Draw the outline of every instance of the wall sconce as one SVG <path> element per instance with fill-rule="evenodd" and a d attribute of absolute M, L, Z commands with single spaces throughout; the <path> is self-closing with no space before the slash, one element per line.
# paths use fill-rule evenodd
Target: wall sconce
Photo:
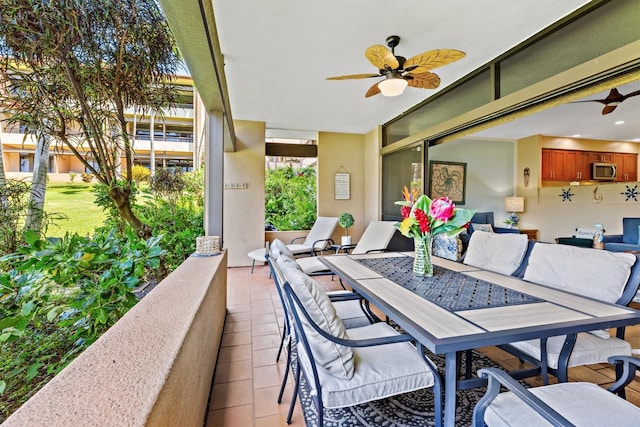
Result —
<path fill-rule="evenodd" d="M 506 197 L 504 201 L 505 210 L 512 213 L 509 218 L 509 223 L 513 228 L 517 228 L 517 225 L 519 221 L 518 213 L 524 212 L 524 197 L 512 196 L 514 197 Z"/>

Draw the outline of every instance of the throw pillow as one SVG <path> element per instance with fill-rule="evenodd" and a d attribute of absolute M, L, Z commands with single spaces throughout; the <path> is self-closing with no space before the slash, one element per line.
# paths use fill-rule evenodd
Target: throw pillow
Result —
<path fill-rule="evenodd" d="M 519 267 L 525 255 L 528 245 L 528 236 L 524 234 L 506 233 L 490 233 L 482 231 L 474 231 L 471 237 L 464 261 L 465 264 L 507 275 L 513 274 Z"/>
<path fill-rule="evenodd" d="M 432 254 L 436 256 L 454 261 L 458 261 L 460 258 L 462 250 L 462 242 L 459 235 L 451 236 L 447 236 L 446 233 L 441 233 L 434 236 L 433 243 Z"/>
<path fill-rule="evenodd" d="M 494 231 L 491 225 L 491 224 L 471 223 L 472 232 L 473 231 L 479 231 L 492 232 Z"/>
<path fill-rule="evenodd" d="M 338 316 L 332 303 L 321 285 L 301 271 L 293 268 L 288 268 L 283 271 L 292 289 L 298 297 L 312 320 L 322 329 L 329 334 L 342 339 L 348 339 L 348 337 L 344 323 Z M 321 336 L 313 328 L 301 314 L 301 321 L 313 353 L 316 362 L 329 373 L 338 378 L 349 379 L 353 377 L 355 368 L 354 363 L 354 353 L 350 347 L 340 345 Z"/>

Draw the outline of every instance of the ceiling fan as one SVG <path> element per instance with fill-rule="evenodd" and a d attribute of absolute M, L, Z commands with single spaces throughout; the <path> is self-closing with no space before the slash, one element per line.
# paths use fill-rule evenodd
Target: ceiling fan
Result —
<path fill-rule="evenodd" d="M 581 101 L 576 101 L 573 103 L 584 102 L 597 102 L 605 105 L 602 111 L 602 115 L 608 114 L 614 111 L 618 105 L 628 98 L 635 96 L 640 95 L 640 90 L 635 91 L 625 95 L 620 94 L 616 88 L 613 88 L 607 96 L 606 98 L 602 99 L 585 100 Z"/>
<path fill-rule="evenodd" d="M 407 59 L 404 57 L 395 55 L 395 47 L 400 43 L 400 37 L 395 34 L 386 38 L 386 44 L 391 50 L 382 45 L 373 45 L 366 49 L 365 54 L 366 58 L 379 70 L 379 74 L 358 74 L 330 77 L 326 80 L 340 80 L 384 77 L 384 79 L 370 87 L 365 96 L 370 97 L 379 93 L 385 96 L 396 96 L 402 94 L 406 86 L 427 89 L 436 89 L 440 84 L 440 77 L 429 70 L 457 61 L 467 55 L 463 52 L 458 50 L 446 49 L 430 50 Z"/>

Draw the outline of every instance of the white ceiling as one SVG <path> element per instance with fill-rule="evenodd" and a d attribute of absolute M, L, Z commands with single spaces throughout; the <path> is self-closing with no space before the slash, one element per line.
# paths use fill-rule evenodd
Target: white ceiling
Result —
<path fill-rule="evenodd" d="M 232 115 L 235 120 L 264 121 L 273 136 L 283 130 L 365 133 L 386 122 L 588 2 L 584 0 L 447 0 L 323 0 L 212 0 L 220 46 L 224 59 Z M 461 60 L 434 70 L 442 79 L 441 88 L 434 90 L 408 88 L 400 97 L 388 98 L 379 95 L 365 99 L 364 94 L 377 79 L 327 81 L 326 76 L 377 72 L 364 56 L 365 49 L 374 44 L 385 44 L 386 36 L 398 34 L 402 39 L 395 53 L 407 57 L 432 49 L 445 48 L 462 50 L 468 55 Z M 483 137 L 515 138 L 538 133 L 561 135 L 586 134 L 584 125 L 579 124 L 579 119 L 587 118 L 589 124 L 603 123 L 608 126 L 609 120 L 640 104 L 640 96 L 626 100 L 612 115 L 600 116 L 601 104 L 588 103 L 557 107 L 561 112 L 544 114 L 541 119 L 526 118 L 520 128 L 516 122 L 478 134 Z M 628 133 L 632 137 L 619 138 L 608 133 L 606 138 L 627 140 L 640 137 L 640 123 L 636 123 L 636 129 Z"/>

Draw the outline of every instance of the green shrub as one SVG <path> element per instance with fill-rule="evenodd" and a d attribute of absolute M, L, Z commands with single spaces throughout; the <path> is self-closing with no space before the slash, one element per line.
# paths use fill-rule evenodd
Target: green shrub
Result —
<path fill-rule="evenodd" d="M 90 173 L 84 172 L 82 172 L 81 177 L 81 178 L 83 182 L 88 183 L 92 182 L 94 178 L 94 175 Z"/>
<path fill-rule="evenodd" d="M 142 182 L 146 182 L 149 180 L 151 173 L 149 169 L 143 166 L 139 165 L 134 165 L 132 168 L 132 178 L 135 182 L 139 184 Z"/>
<path fill-rule="evenodd" d="M 0 259 L 4 266 L 0 275 L 0 380 L 5 384 L 1 416 L 7 416 L 86 347 L 93 342 L 137 302 L 133 290 L 147 279 L 149 273 L 158 268 L 163 252 L 158 244 L 159 236 L 143 242 L 131 231 L 122 234 L 110 230 L 96 233 L 92 238 L 68 234 L 62 239 L 41 240 L 31 232 L 26 235 L 27 245 L 19 248 L 18 252 Z"/>
<path fill-rule="evenodd" d="M 294 169 L 289 166 L 266 171 L 265 180 L 265 222 L 274 226 L 279 230 L 307 230 L 311 228 L 316 219 L 316 174 L 315 169 L 309 167 L 300 169 Z"/>
<path fill-rule="evenodd" d="M 72 183 L 73 183 L 78 174 L 74 172 L 70 172 L 69 175 L 71 184 Z"/>

